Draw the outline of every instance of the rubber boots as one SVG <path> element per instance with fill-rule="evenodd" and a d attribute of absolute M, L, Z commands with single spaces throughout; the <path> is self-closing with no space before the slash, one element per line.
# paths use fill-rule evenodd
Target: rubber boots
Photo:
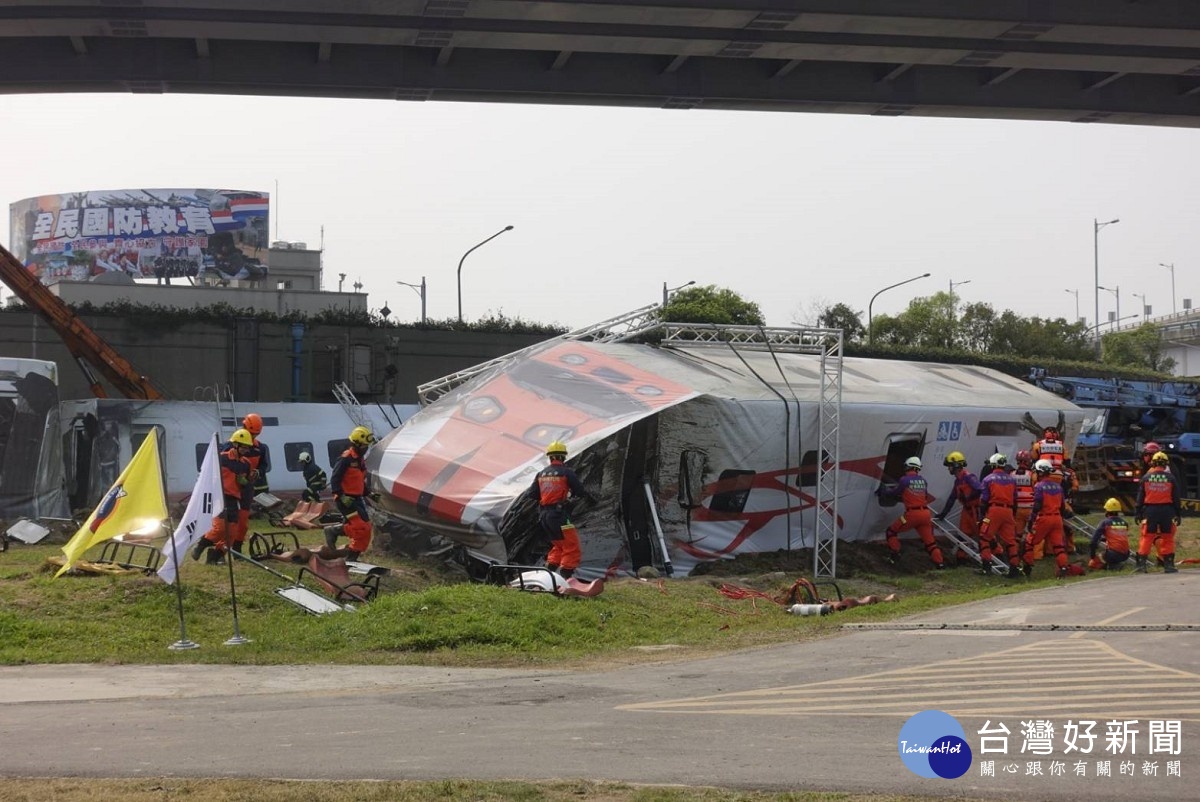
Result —
<path fill-rule="evenodd" d="M 199 560 L 206 550 L 212 548 L 213 543 L 205 538 L 201 538 L 195 545 L 191 553 L 192 560 Z"/>
<path fill-rule="evenodd" d="M 1169 574 L 1178 572 L 1178 570 L 1175 566 L 1175 554 L 1163 556 L 1164 572 Z"/>
<path fill-rule="evenodd" d="M 344 534 L 344 524 L 336 524 L 324 527 L 324 536 L 326 545 L 331 549 L 335 549 L 338 538 Z"/>
<path fill-rule="evenodd" d="M 575 573 L 574 569 L 565 568 L 560 570 L 560 575 L 565 579 L 570 579 Z"/>
<path fill-rule="evenodd" d="M 1136 555 L 1136 561 L 1134 571 L 1136 573 L 1147 573 L 1148 571 L 1147 556 Z"/>
<path fill-rule="evenodd" d="M 1019 578 L 1023 575 L 1019 567 L 1015 565 L 1011 565 L 1008 570 L 1006 578 L 1011 579 Z"/>

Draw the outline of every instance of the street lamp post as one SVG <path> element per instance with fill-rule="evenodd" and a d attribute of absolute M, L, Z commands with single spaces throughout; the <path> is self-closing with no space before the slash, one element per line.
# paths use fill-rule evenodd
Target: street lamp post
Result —
<path fill-rule="evenodd" d="M 1065 289 L 1066 292 L 1074 295 L 1075 299 L 1075 309 L 1076 313 L 1075 318 L 1075 322 L 1078 322 L 1080 319 L 1079 300 L 1079 289 Z"/>
<path fill-rule="evenodd" d="M 663 281 L 663 297 L 662 304 L 664 308 L 668 303 L 670 295 L 689 286 L 695 285 L 695 281 L 693 280 L 674 288 L 668 289 L 667 282 Z"/>
<path fill-rule="evenodd" d="M 923 278 L 929 277 L 932 274 L 926 273 L 885 287 L 874 294 L 870 300 L 868 307 L 868 344 L 873 343 L 873 314 L 872 310 L 874 301 L 879 295 L 886 291 Z"/>
<path fill-rule="evenodd" d="M 1171 273 L 1172 291 L 1172 314 L 1177 314 L 1175 287 L 1175 267 L 1174 263 L 1167 264 L 1165 263 L 1159 263 L 1160 265 L 1169 269 Z"/>
<path fill-rule="evenodd" d="M 463 263 L 468 255 L 472 252 L 488 242 L 504 233 L 513 229 L 513 225 L 509 225 L 467 250 L 463 255 L 459 263 L 457 273 L 458 316 L 458 321 L 461 323 L 463 319 L 462 308 L 461 273 Z"/>
<path fill-rule="evenodd" d="M 1130 293 L 1136 298 L 1140 299 L 1142 303 L 1142 316 L 1144 321 L 1149 317 L 1149 308 L 1146 303 L 1146 294 Z"/>
<path fill-rule="evenodd" d="M 951 296 L 954 296 L 954 288 L 971 282 L 971 280 L 957 281 L 949 280 L 949 292 Z"/>
<path fill-rule="evenodd" d="M 397 280 L 396 284 L 407 286 L 414 289 L 418 294 L 421 301 L 421 322 L 425 323 L 427 319 L 426 310 L 426 279 L 423 275 L 420 285 L 417 285 L 402 281 Z"/>
<path fill-rule="evenodd" d="M 1097 290 L 1102 290 L 1110 292 L 1114 294 L 1116 301 L 1115 316 L 1119 319 L 1121 318 L 1120 309 L 1120 299 L 1119 284 L 1114 288 L 1109 288 L 1097 285 Z"/>
<path fill-rule="evenodd" d="M 1096 287 L 1095 296 L 1095 320 L 1098 326 L 1100 322 L 1099 315 L 1099 281 L 1098 238 L 1099 231 L 1106 226 L 1118 223 L 1120 218 L 1115 218 L 1109 221 L 1101 222 L 1094 218 L 1094 283 Z M 1097 337 L 1096 349 L 1099 355 L 1100 347 L 1099 338 Z"/>

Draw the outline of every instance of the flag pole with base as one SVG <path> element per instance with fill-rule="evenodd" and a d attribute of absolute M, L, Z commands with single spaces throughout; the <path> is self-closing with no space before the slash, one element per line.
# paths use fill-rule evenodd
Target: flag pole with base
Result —
<path fill-rule="evenodd" d="M 204 527 L 211 524 L 216 505 L 222 497 L 216 439 L 215 433 L 210 442 L 194 487 L 182 517 L 170 540 L 171 559 L 158 570 L 159 577 L 169 583 L 175 583 L 180 627 L 180 639 L 169 646 L 169 650 L 180 651 L 199 648 L 199 644 L 192 641 L 187 636 L 184 612 L 182 587 L 179 577 L 179 552 L 187 554 L 204 533 Z"/>
<path fill-rule="evenodd" d="M 224 534 L 225 546 L 225 555 L 228 566 L 231 596 L 234 635 L 224 642 L 224 645 L 229 646 L 243 645 L 252 642 L 240 633 L 234 577 L 232 538 L 231 527 L 227 520 Z"/>
<path fill-rule="evenodd" d="M 172 559 L 176 576 L 175 584 L 180 628 L 180 638 L 166 648 L 173 651 L 184 651 L 201 648 L 199 644 L 189 639 L 186 632 L 186 625 L 184 613 L 182 584 L 178 579 L 179 568 L 177 543 L 172 539 L 171 543 Z"/>

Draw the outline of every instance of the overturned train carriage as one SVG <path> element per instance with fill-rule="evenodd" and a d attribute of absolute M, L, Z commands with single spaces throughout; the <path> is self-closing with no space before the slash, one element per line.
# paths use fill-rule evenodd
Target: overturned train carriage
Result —
<path fill-rule="evenodd" d="M 590 576 L 631 571 L 670 560 L 677 573 L 688 573 L 699 563 L 749 553 L 813 547 L 819 516 L 832 516 L 832 504 L 817 504 L 818 458 L 829 471 L 836 465 L 836 520 L 828 521 L 842 541 L 878 540 L 897 511 L 880 502 L 875 491 L 899 477 L 906 457 L 921 456 L 934 494 L 944 499 L 952 482 L 941 461 L 951 451 L 963 451 L 973 469 L 998 451 L 1012 459 L 1051 423 L 1059 425 L 1069 445 L 1077 438 L 1084 411 L 1055 395 L 995 371 L 967 366 L 847 358 L 841 361 L 837 436 L 818 454 L 822 367 L 820 355 L 683 343 L 660 346 L 559 340 L 520 353 L 486 370 L 422 410 L 370 452 L 368 461 L 392 539 L 445 539 L 483 562 L 529 562 L 546 548 L 536 524 L 536 500 L 524 494 L 545 462 L 544 447 L 555 439 L 571 446 L 569 463 L 600 502 L 576 505 L 572 517 L 580 528 L 585 560 L 579 573 Z"/>

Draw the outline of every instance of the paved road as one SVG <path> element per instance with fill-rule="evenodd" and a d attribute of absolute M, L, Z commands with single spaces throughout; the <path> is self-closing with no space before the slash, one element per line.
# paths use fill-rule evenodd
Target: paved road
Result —
<path fill-rule="evenodd" d="M 697 784 L 792 790 L 826 789 L 1047 800 L 1200 800 L 1200 570 L 1173 575 L 1127 576 L 1047 588 L 930 613 L 888 626 L 849 630 L 826 640 L 740 652 L 715 658 L 587 672 L 399 667 L 43 666 L 0 668 L 0 776 L 194 776 L 388 779 L 577 777 L 635 782 Z M 897 737 L 907 717 L 926 709 L 942 709 L 961 721 L 976 759 L 968 773 L 955 780 L 923 779 L 907 771 L 897 755 Z M 1136 742 L 1121 755 L 1108 752 L 1108 721 L 1136 721 Z M 1091 753 L 1066 752 L 1066 724 L 1095 720 Z M 1047 755 L 1037 734 L 1025 741 L 1021 721 L 1047 720 L 1055 729 Z M 1097 762 L 1110 760 L 1111 776 L 1098 775 Z M 1007 726 L 1009 737 L 978 732 Z M 996 776 L 983 774 L 989 760 Z"/>

